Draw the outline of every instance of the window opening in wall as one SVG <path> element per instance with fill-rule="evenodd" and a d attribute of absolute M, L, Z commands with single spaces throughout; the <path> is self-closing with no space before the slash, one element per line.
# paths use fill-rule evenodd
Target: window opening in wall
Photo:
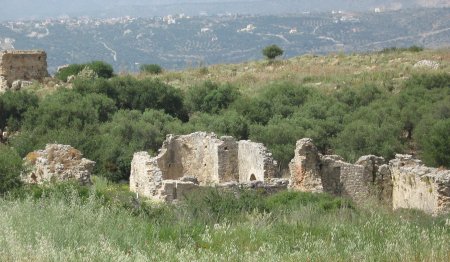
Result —
<path fill-rule="evenodd" d="M 255 181 L 256 180 L 256 176 L 253 174 L 251 174 L 250 179 L 250 181 Z"/>

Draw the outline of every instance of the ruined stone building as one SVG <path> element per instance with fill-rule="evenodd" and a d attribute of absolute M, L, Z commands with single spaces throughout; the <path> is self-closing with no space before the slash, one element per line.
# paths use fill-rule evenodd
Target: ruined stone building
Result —
<path fill-rule="evenodd" d="M 170 201 L 177 199 L 186 192 L 200 186 L 211 186 L 229 183 L 242 183 L 252 181 L 264 181 L 277 176 L 275 163 L 271 155 L 262 144 L 249 141 L 237 141 L 233 138 L 225 136 L 219 138 L 213 133 L 198 132 L 193 134 L 178 136 L 168 135 L 157 157 L 152 157 L 146 152 L 135 153 L 131 165 L 130 190 L 154 199 Z"/>
<path fill-rule="evenodd" d="M 36 80 L 40 81 L 49 76 L 47 69 L 47 54 L 43 51 L 35 51 L 37 50 L 27 51 L 10 50 L 6 51 L 0 51 L 0 92 L 7 90 L 13 87 L 19 90 L 22 86 L 21 80 L 28 84 L 29 81 Z"/>
<path fill-rule="evenodd" d="M 420 160 L 415 159 L 410 155 L 402 155 L 398 154 L 395 159 L 391 160 L 389 164 L 391 172 L 393 186 L 392 201 L 394 209 L 403 208 L 413 208 L 421 210 L 434 215 L 446 213 L 450 213 L 450 170 L 432 168 L 424 166 Z"/>
<path fill-rule="evenodd" d="M 325 193 L 350 198 L 358 204 L 363 204 L 371 200 L 377 200 L 395 208 L 415 208 L 434 215 L 450 212 L 450 171 L 422 166 L 421 162 L 408 155 L 398 155 L 388 163 L 384 158 L 371 155 L 360 157 L 355 164 L 345 162 L 342 157 L 335 155 L 321 155 L 311 139 L 305 138 L 297 141 L 294 157 L 289 165 L 290 179 L 281 179 L 276 171 L 276 163 L 263 144 L 247 141 L 237 141 L 231 137 L 226 136 L 218 138 L 214 133 L 197 132 L 192 134 L 179 136 L 168 135 L 157 157 L 152 157 L 146 152 L 135 153 L 131 165 L 130 190 L 139 194 L 156 200 L 169 201 L 180 199 L 184 194 L 201 186 L 209 186 L 222 187 L 254 185 L 258 184 L 267 191 L 274 192 L 287 189 L 308 192 Z"/>
<path fill-rule="evenodd" d="M 324 192 L 353 199 L 357 203 L 362 204 L 372 198 L 380 200 L 396 209 L 401 208 L 412 208 L 421 210 L 430 214 L 436 215 L 450 212 L 450 170 L 445 170 L 426 167 L 418 160 L 409 155 L 398 155 L 388 163 L 382 158 L 371 155 L 362 157 L 354 164 L 345 162 L 341 157 L 334 155 L 321 155 L 310 138 L 306 138 L 297 141 L 294 158 L 290 164 L 290 171 L 291 175 L 289 188 L 309 192 Z"/>
<path fill-rule="evenodd" d="M 389 168 L 385 163 L 383 158 L 371 155 L 362 157 L 354 164 L 345 162 L 340 156 L 334 155 L 321 155 L 310 138 L 305 138 L 297 141 L 294 158 L 290 164 L 290 171 L 291 175 L 290 184 L 290 188 L 297 190 L 308 192 L 324 192 L 340 196 L 349 197 L 358 203 L 362 203 L 372 196 L 376 196 L 380 199 L 384 199 L 391 194 L 390 175 Z"/>

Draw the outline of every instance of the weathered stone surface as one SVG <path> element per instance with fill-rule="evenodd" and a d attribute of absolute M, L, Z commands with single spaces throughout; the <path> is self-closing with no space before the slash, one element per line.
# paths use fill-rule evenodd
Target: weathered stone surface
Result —
<path fill-rule="evenodd" d="M 181 192 L 186 192 L 197 186 L 214 186 L 225 183 L 239 182 L 242 175 L 242 181 L 250 181 L 252 176 L 257 180 L 263 181 L 267 178 L 275 176 L 274 162 L 266 148 L 261 144 L 245 141 L 237 142 L 234 138 L 226 136 L 219 138 L 213 133 L 198 132 L 187 135 L 178 136 L 168 135 L 157 157 L 151 157 L 145 152 L 136 152 L 131 163 L 130 190 L 144 196 L 158 200 L 171 201 L 176 200 Z"/>
<path fill-rule="evenodd" d="M 320 155 L 312 140 L 308 138 L 303 138 L 296 143 L 295 156 L 289 165 L 291 175 L 290 188 L 301 191 L 312 192 L 325 192 L 336 195 L 349 197 L 359 204 L 365 201 L 373 195 L 386 197 L 390 199 L 388 195 L 381 192 L 391 192 L 387 189 L 377 186 L 379 184 L 383 186 L 390 184 L 384 181 L 390 178 L 388 174 L 385 174 L 386 168 L 381 166 L 385 163 L 384 159 L 376 156 L 365 156 L 360 158 L 356 164 L 347 163 L 340 156 L 334 155 Z"/>
<path fill-rule="evenodd" d="M 264 181 L 268 178 L 272 178 L 276 176 L 276 164 L 273 159 L 271 154 L 263 144 L 249 141 L 239 141 L 238 152 L 239 180 L 240 182 L 259 181 Z"/>
<path fill-rule="evenodd" d="M 395 159 L 391 160 L 389 164 L 392 175 L 393 188 L 392 199 L 393 209 L 404 208 L 413 208 L 421 210 L 434 215 L 450 212 L 450 170 L 445 170 L 427 167 L 422 164 L 420 160 L 415 159 L 409 155 L 402 155 L 398 154 Z"/>
<path fill-rule="evenodd" d="M 49 76 L 47 69 L 46 53 L 43 51 L 0 51 L 0 92 L 4 92 L 12 87 L 14 82 L 18 80 L 26 81 L 27 84 L 30 80 L 35 80 L 42 81 L 44 78 Z M 23 86 L 23 82 L 16 82 L 13 89 L 19 89 Z"/>
<path fill-rule="evenodd" d="M 87 184 L 91 183 L 90 176 L 96 162 L 83 158 L 81 152 L 68 145 L 52 144 L 48 144 L 44 150 L 35 151 L 28 154 L 25 159 L 26 163 L 29 167 L 30 171 L 22 176 L 24 182 L 40 184 L 48 182 L 54 182 L 71 180 L 75 180 L 83 184 Z"/>
<path fill-rule="evenodd" d="M 312 139 L 306 138 L 297 141 L 296 146 L 294 159 L 290 162 L 289 166 L 291 175 L 290 188 L 297 190 L 303 191 L 314 192 L 323 192 L 323 187 L 321 179 L 320 168 L 320 159 L 318 151 L 315 145 L 313 144 Z"/>

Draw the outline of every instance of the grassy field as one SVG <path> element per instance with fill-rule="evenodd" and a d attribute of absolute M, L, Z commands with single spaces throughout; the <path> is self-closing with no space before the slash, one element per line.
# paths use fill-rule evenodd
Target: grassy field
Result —
<path fill-rule="evenodd" d="M 349 87 L 364 84 L 372 84 L 394 88 L 399 87 L 401 83 L 414 73 L 428 71 L 425 67 L 414 68 L 415 64 L 422 60 L 430 60 L 438 62 L 440 66 L 438 70 L 429 70 L 437 72 L 450 72 L 450 49 L 446 49 L 426 50 L 419 52 L 392 52 L 343 55 L 345 54 L 331 54 L 323 56 L 309 55 L 300 56 L 285 60 L 280 60 L 270 64 L 266 61 L 252 61 L 240 64 L 223 64 L 177 71 L 166 71 L 162 74 L 157 76 L 142 74 L 139 78 L 156 77 L 173 86 L 185 89 L 208 80 L 221 83 L 230 83 L 238 87 L 243 92 L 250 95 L 255 94 L 263 87 L 273 82 L 284 81 L 295 84 L 303 84 L 328 90 L 333 90 L 337 87 L 345 86 Z"/>
<path fill-rule="evenodd" d="M 98 180 L 92 188 L 85 188 L 68 185 L 45 189 L 37 188 L 21 191 L 20 195 L 0 200 L 0 261 L 7 261 L 450 261 L 450 217 L 431 217 L 415 211 L 390 212 L 387 208 L 373 205 L 356 208 L 347 201 L 317 194 L 285 192 L 270 196 L 262 196 L 254 192 L 241 192 L 239 199 L 230 194 L 212 189 L 189 196 L 186 202 L 173 205 L 140 202 L 132 197 L 123 186 L 108 184 L 105 180 Z"/>

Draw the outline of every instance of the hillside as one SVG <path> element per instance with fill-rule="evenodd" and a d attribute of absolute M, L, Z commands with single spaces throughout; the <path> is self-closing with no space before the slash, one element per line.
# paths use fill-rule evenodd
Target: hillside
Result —
<path fill-rule="evenodd" d="M 450 41 L 450 8 L 439 9 L 408 9 L 396 11 L 356 13 L 352 12 L 316 13 L 299 13 L 295 15 L 232 15 L 191 17 L 184 15 L 178 15 L 150 18 L 140 18 L 126 17 L 110 19 L 74 18 L 52 19 L 30 21 L 0 22 L 0 49 L 42 49 L 47 51 L 50 72 L 55 72 L 60 65 L 98 60 L 105 61 L 113 65 L 116 71 L 138 71 L 140 64 L 155 63 L 169 69 L 177 69 L 224 63 L 238 63 L 262 58 L 261 49 L 270 44 L 277 44 L 285 50 L 285 57 L 289 58 L 303 54 L 323 54 L 331 52 L 349 53 L 371 51 L 393 46 L 402 47 L 416 45 L 431 48 L 447 46 Z"/>
<path fill-rule="evenodd" d="M 398 153 L 409 153 L 434 167 L 439 180 L 421 174 L 431 169 L 405 166 L 408 170 L 414 169 L 418 176 L 409 177 L 394 173 L 393 179 L 415 190 L 422 183 L 425 191 L 417 191 L 416 197 L 429 199 L 438 192 L 445 199 L 433 202 L 438 206 L 448 202 L 448 171 L 440 172 L 450 166 L 450 52 L 448 48 L 434 50 L 413 47 L 386 49 L 380 52 L 355 54 L 333 53 L 325 55 L 311 54 L 269 62 L 261 60 L 236 64 L 205 65 L 180 71 L 166 70 L 159 74 L 139 73 L 95 74 L 99 66 L 112 73 L 112 67 L 98 62 L 92 63 L 68 83 L 56 78 L 45 79 L 43 83 L 36 82 L 22 90 L 9 90 L 0 95 L 0 129 L 8 131 L 0 142 L 0 261 L 149 261 L 396 261 L 448 261 L 450 246 L 450 214 L 441 214 L 433 217 L 419 210 L 401 209 L 393 210 L 390 204 L 380 202 L 380 195 L 364 197 L 364 205 L 347 199 L 326 194 L 285 190 L 277 193 L 239 187 L 237 191 L 215 188 L 200 188 L 190 193 L 174 190 L 182 201 L 170 203 L 155 202 L 130 192 L 131 161 L 134 153 L 142 151 L 147 156 L 155 156 L 168 134 L 188 134 L 195 131 L 206 131 L 265 144 L 276 162 L 270 163 L 282 174 L 287 172 L 289 163 L 293 158 L 297 139 L 311 137 L 316 146 L 298 150 L 316 160 L 310 168 L 316 170 L 328 160 L 353 162 L 361 155 L 374 154 L 390 161 Z M 47 172 L 86 169 L 94 164 L 85 158 L 95 161 L 91 186 L 73 182 L 57 183 L 55 179 L 41 185 L 25 185 L 19 177 L 37 163 Z M 175 150 L 198 153 L 189 143 L 167 151 L 168 166 L 175 161 Z M 385 187 L 377 182 L 374 161 L 369 177 L 374 186 Z M 202 150 L 213 148 L 213 144 L 198 144 Z M 341 171 L 341 166 L 330 166 L 324 170 Z M 72 146 L 44 146 L 50 143 L 58 143 Z M 146 157 L 142 163 L 146 167 L 152 160 Z M 406 202 L 411 200 L 407 192 L 402 192 Z M 36 182 L 36 174 L 31 171 L 30 180 Z M 303 155 L 296 154 L 297 161 L 304 161 Z M 144 180 L 151 180 L 144 169 Z M 338 187 L 343 180 L 332 180 Z M 403 168 L 403 162 L 391 163 Z M 406 187 L 392 185 L 400 191 Z M 197 161 L 201 167 L 209 164 Z M 432 186 L 442 182 L 442 188 Z"/>

